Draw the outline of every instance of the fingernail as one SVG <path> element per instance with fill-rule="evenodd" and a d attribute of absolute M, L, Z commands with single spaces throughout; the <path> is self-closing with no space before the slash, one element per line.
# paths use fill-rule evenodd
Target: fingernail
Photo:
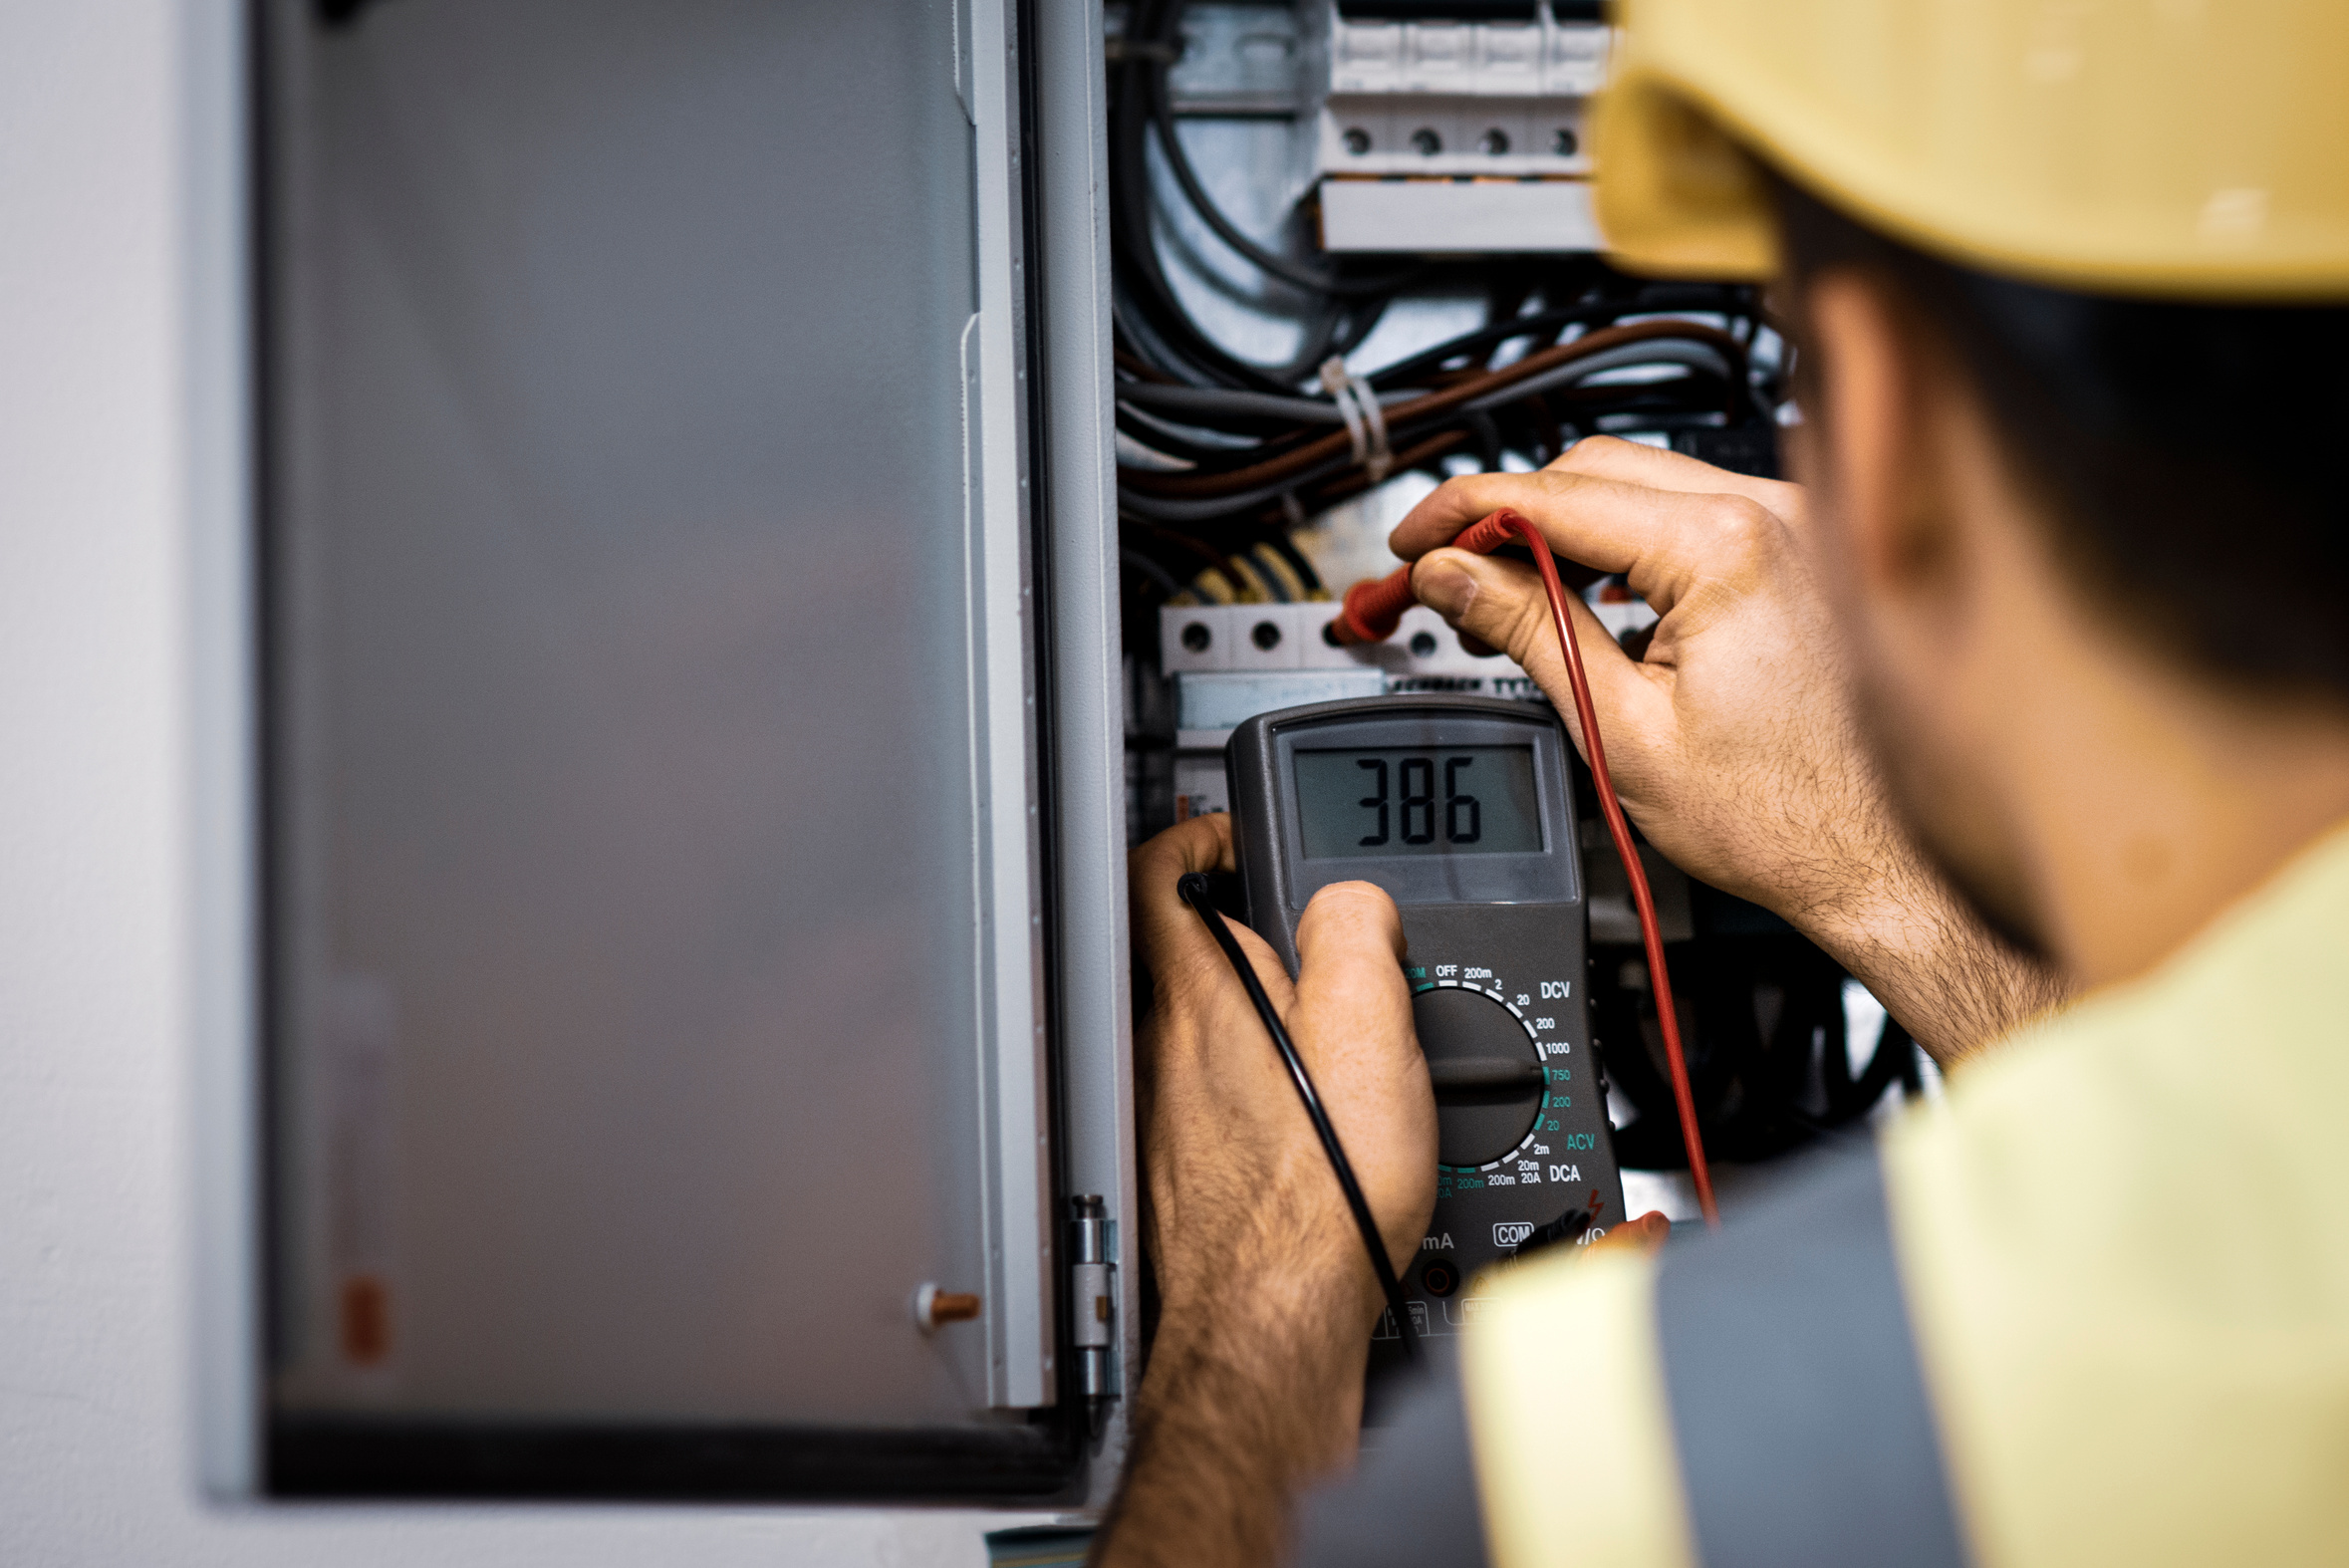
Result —
<path fill-rule="evenodd" d="M 1416 597 L 1450 621 L 1457 621 L 1465 616 L 1480 589 L 1475 579 L 1454 561 L 1436 559 L 1424 564 L 1414 576 L 1413 585 Z"/>

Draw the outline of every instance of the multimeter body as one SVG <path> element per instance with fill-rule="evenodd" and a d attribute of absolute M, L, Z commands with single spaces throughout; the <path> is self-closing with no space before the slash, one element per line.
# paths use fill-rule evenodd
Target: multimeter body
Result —
<path fill-rule="evenodd" d="M 1225 752 L 1233 837 L 1250 924 L 1296 972 L 1295 927 L 1314 892 L 1336 881 L 1369 880 L 1395 897 L 1404 928 L 1417 1034 L 1436 1090 L 1439 1130 L 1436 1207 L 1420 1251 L 1403 1272 L 1412 1324 L 1380 1323 L 1377 1338 L 1450 1336 L 1473 1310 L 1477 1270 L 1505 1259 L 1577 1210 L 1592 1216 L 1589 1240 L 1624 1214 L 1601 1074 L 1590 1047 L 1586 977 L 1587 918 L 1564 733 L 1549 710 L 1496 699 L 1427 695 L 1312 704 L 1259 715 L 1234 728 Z"/>

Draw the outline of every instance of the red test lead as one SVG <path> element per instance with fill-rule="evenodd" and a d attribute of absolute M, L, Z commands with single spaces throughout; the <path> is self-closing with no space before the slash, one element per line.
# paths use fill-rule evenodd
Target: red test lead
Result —
<path fill-rule="evenodd" d="M 1650 888 L 1612 781 L 1577 640 L 1572 635 L 1565 591 L 1547 541 L 1527 518 L 1503 507 L 1452 539 L 1451 547 L 1484 555 L 1508 542 L 1521 542 L 1529 549 L 1544 586 L 1564 657 L 1584 745 L 1603 815 L 1625 869 L 1640 923 L 1688 1161 L 1701 1211 L 1710 1225 L 1719 1221 L 1690 1085 L 1659 920 Z M 1340 612 L 1326 631 L 1331 641 L 1343 644 L 1375 643 L 1394 635 L 1404 612 L 1415 602 L 1408 566 L 1383 579 L 1360 581 L 1347 591 Z"/>

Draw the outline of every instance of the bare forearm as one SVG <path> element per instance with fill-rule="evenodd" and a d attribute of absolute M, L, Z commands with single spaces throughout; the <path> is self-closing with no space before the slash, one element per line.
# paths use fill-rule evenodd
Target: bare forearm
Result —
<path fill-rule="evenodd" d="M 1219 814 L 1177 825 L 1136 852 L 1132 866 L 1135 928 L 1157 992 L 1135 1048 L 1148 1179 L 1147 1248 L 1162 1295 L 1160 1322 L 1133 1410 L 1133 1438 L 1123 1484 L 1098 1537 L 1092 1561 L 1110 1568 L 1269 1568 L 1283 1552 L 1289 1500 L 1301 1486 L 1346 1465 L 1358 1439 L 1362 1377 L 1382 1294 L 1328 1158 L 1262 1019 L 1206 927 L 1176 892 L 1180 875 L 1232 866 L 1228 819 Z M 1391 899 L 1366 883 L 1340 883 L 1318 890 L 1297 924 L 1294 980 L 1268 945 L 1244 926 L 1230 934 L 1286 1028 L 1340 1138 L 1391 1261 L 1417 1247 L 1435 1200 L 1436 1104 L 1412 1027 L 1401 918 Z"/>
<path fill-rule="evenodd" d="M 1287 1291 L 1236 1289 L 1205 1305 L 1169 1305 L 1137 1403 L 1133 1445 L 1126 1480 L 1098 1538 L 1092 1560 L 1097 1568 L 1194 1568 L 1200 1564 L 1271 1568 L 1286 1541 L 1289 1502 L 1301 1487 L 1349 1462 L 1357 1439 L 1367 1330 L 1350 1306 L 1334 1314 L 1326 1302 L 1292 1286 Z"/>
<path fill-rule="evenodd" d="M 2055 969 L 1998 938 L 1929 868 L 1901 856 L 1853 897 L 1805 910 L 1789 917 L 1866 986 L 1939 1065 L 1950 1068 L 2069 998 L 2073 989 Z"/>

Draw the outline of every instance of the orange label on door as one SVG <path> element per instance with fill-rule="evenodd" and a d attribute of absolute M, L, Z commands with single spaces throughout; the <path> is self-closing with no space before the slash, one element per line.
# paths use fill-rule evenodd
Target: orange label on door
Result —
<path fill-rule="evenodd" d="M 390 1291 L 384 1278 L 371 1273 L 357 1273 L 344 1278 L 339 1301 L 340 1346 L 344 1359 L 355 1366 L 370 1367 L 382 1364 L 389 1356 L 391 1346 Z"/>

